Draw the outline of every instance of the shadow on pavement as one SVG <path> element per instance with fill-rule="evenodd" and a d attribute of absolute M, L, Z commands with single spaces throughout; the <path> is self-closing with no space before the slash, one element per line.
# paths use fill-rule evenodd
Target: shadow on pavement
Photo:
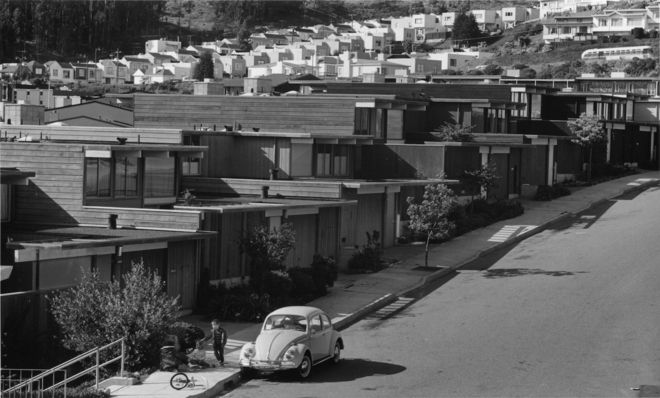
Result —
<path fill-rule="evenodd" d="M 656 183 L 652 185 L 649 185 L 637 188 L 618 196 L 613 199 L 615 200 L 633 200 L 638 196 L 643 193 L 647 191 L 653 191 L 658 190 L 658 183 Z"/>
<path fill-rule="evenodd" d="M 348 382 L 367 377 L 379 375 L 392 375 L 405 371 L 406 367 L 400 365 L 357 358 L 344 358 L 338 364 L 326 363 L 314 367 L 309 378 L 305 380 L 314 383 Z M 275 373 L 266 377 L 271 380 L 285 381 L 290 382 L 302 382 L 294 373 Z"/>
<path fill-rule="evenodd" d="M 496 278 L 511 277 L 527 275 L 536 275 L 559 276 L 569 276 L 574 275 L 578 273 L 587 273 L 583 271 L 578 272 L 558 271 L 547 271 L 539 269 L 511 268 L 506 269 L 500 269 L 488 270 L 484 272 L 483 277 L 488 278 Z"/>

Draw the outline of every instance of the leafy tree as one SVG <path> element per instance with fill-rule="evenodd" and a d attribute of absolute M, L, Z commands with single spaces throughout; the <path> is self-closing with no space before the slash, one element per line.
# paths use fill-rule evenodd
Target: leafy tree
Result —
<path fill-rule="evenodd" d="M 493 163 L 488 163 L 480 166 L 478 169 L 470 170 L 466 170 L 464 173 L 464 179 L 468 182 L 476 185 L 481 188 L 481 192 L 486 193 L 491 187 L 495 187 L 497 185 L 497 181 L 500 177 L 497 173 L 496 165 Z M 472 203 L 474 200 L 474 196 L 472 196 Z"/>
<path fill-rule="evenodd" d="M 415 14 L 424 13 L 425 11 L 424 4 L 423 2 L 418 0 L 418 1 L 411 2 L 409 6 L 408 13 L 411 15 Z"/>
<path fill-rule="evenodd" d="M 648 75 L 656 69 L 656 60 L 651 58 L 645 59 L 634 58 L 633 60 L 629 62 L 624 71 L 631 76 L 644 76 Z"/>
<path fill-rule="evenodd" d="M 501 75 L 503 72 L 503 68 L 497 64 L 488 64 L 483 70 L 484 74 L 487 75 Z"/>
<path fill-rule="evenodd" d="M 469 14 L 461 13 L 456 16 L 452 32 L 452 36 L 455 41 L 465 41 L 469 42 L 470 40 L 483 36 L 479 28 L 475 18 L 473 14 Z"/>
<path fill-rule="evenodd" d="M 89 350 L 124 337 L 126 346 L 126 364 L 131 369 L 137 370 L 155 364 L 159 355 L 159 350 L 164 341 L 166 328 L 174 321 L 179 310 L 178 299 L 173 299 L 166 294 L 163 282 L 156 272 L 148 270 L 144 263 L 132 264 L 131 270 L 123 276 L 123 286 L 116 280 L 112 282 L 104 281 L 95 273 L 84 273 L 80 284 L 72 288 L 58 292 L 50 297 L 52 313 L 63 334 L 63 343 L 65 347 L 80 352 Z"/>
<path fill-rule="evenodd" d="M 455 224 L 449 220 L 449 216 L 458 204 L 454 193 L 445 184 L 430 184 L 425 187 L 423 199 L 420 203 L 415 203 L 415 197 L 407 197 L 408 206 L 407 213 L 410 219 L 409 228 L 413 231 L 425 235 L 425 266 L 428 266 L 429 245 L 432 239 L 442 239 L 450 237 L 455 228 Z"/>
<path fill-rule="evenodd" d="M 266 287 L 265 284 L 267 274 L 272 271 L 283 270 L 286 257 L 295 244 L 295 232 L 291 223 L 286 223 L 277 228 L 270 228 L 265 225 L 258 226 L 251 230 L 247 236 L 241 242 L 241 248 L 247 253 L 250 258 L 250 282 L 254 289 L 259 293 L 263 293 Z"/>
<path fill-rule="evenodd" d="M 590 180 L 591 178 L 593 149 L 594 145 L 605 143 L 607 142 L 607 137 L 606 132 L 598 116 L 596 115 L 587 115 L 586 113 L 582 113 L 578 119 L 568 121 L 568 125 L 573 137 L 571 141 L 579 145 L 584 148 L 588 149 L 588 158 L 587 179 Z"/>
<path fill-rule="evenodd" d="M 214 78 L 214 68 L 212 56 L 210 52 L 203 52 L 200 58 L 199 62 L 195 67 L 193 75 L 193 79 L 200 81 L 204 80 L 206 78 Z"/>
<path fill-rule="evenodd" d="M 248 30 L 247 21 L 243 21 L 238 31 L 237 35 L 237 39 L 239 43 L 240 49 L 242 51 L 250 51 L 252 48 L 249 39 L 252 33 Z"/>
<path fill-rule="evenodd" d="M 460 124 L 455 124 L 444 122 L 441 126 L 432 132 L 432 135 L 442 141 L 466 142 L 470 142 L 474 140 L 473 131 L 474 126 L 464 126 Z"/>
<path fill-rule="evenodd" d="M 448 12 L 447 4 L 443 1 L 437 0 L 431 0 L 429 4 L 430 8 L 430 12 L 435 14 L 437 15 Z"/>

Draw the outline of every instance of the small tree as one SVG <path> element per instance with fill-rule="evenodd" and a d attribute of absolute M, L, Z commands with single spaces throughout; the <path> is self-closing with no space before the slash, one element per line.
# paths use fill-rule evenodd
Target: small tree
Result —
<path fill-rule="evenodd" d="M 425 266 L 428 266 L 429 245 L 432 239 L 441 239 L 449 237 L 455 228 L 455 224 L 448 218 L 453 209 L 457 206 L 457 201 L 454 193 L 445 184 L 430 184 L 426 186 L 421 203 L 415 203 L 415 197 L 407 197 L 408 206 L 407 213 L 410 218 L 409 227 L 412 231 L 425 235 Z"/>
<path fill-rule="evenodd" d="M 295 244 L 295 232 L 291 223 L 285 223 L 279 228 L 270 228 L 265 225 L 255 227 L 241 242 L 242 249 L 247 253 L 250 258 L 251 267 L 250 272 L 251 284 L 258 293 L 263 293 L 265 286 L 266 275 L 270 272 L 284 269 L 284 262 L 288 254 Z"/>
<path fill-rule="evenodd" d="M 467 181 L 480 187 L 482 193 L 486 193 L 491 187 L 495 187 L 497 184 L 497 180 L 500 178 L 497 174 L 496 164 L 490 162 L 482 165 L 478 169 L 470 170 L 466 170 L 464 173 L 464 177 Z M 474 200 L 474 195 L 470 195 L 472 196 L 472 203 Z"/>
<path fill-rule="evenodd" d="M 203 52 L 200 58 L 199 62 L 195 67 L 193 75 L 193 79 L 200 81 L 204 80 L 206 78 L 214 78 L 214 68 L 212 56 L 210 52 Z"/>
<path fill-rule="evenodd" d="M 466 142 L 470 142 L 474 140 L 473 131 L 474 126 L 464 126 L 460 124 L 455 124 L 444 122 L 442 125 L 431 133 L 432 135 L 442 141 Z"/>
<path fill-rule="evenodd" d="M 469 42 L 470 40 L 483 36 L 479 28 L 475 18 L 473 14 L 460 13 L 455 19 L 452 32 L 452 36 L 454 40 L 464 40 Z"/>
<path fill-rule="evenodd" d="M 588 149 L 588 157 L 587 180 L 591 179 L 593 149 L 594 145 L 605 143 L 607 142 L 606 132 L 602 125 L 598 116 L 596 115 L 587 115 L 586 113 L 582 113 L 579 118 L 567 122 L 573 136 L 571 141 L 579 145 L 584 148 Z"/>
<path fill-rule="evenodd" d="M 130 271 L 123 276 L 123 288 L 117 279 L 112 282 L 104 281 L 95 273 L 84 273 L 80 284 L 70 289 L 61 291 L 50 297 L 52 313 L 63 334 L 63 343 L 65 347 L 77 351 L 86 351 L 109 343 L 123 337 L 126 345 L 126 364 L 131 369 L 138 370 L 143 367 L 156 364 L 160 348 L 163 344 L 168 326 L 173 323 L 180 308 L 178 300 L 168 296 L 164 289 L 164 283 L 158 275 L 141 262 L 133 265 Z"/>

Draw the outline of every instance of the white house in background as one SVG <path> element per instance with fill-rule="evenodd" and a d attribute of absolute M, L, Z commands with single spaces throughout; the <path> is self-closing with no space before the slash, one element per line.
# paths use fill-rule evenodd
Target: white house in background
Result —
<path fill-rule="evenodd" d="M 615 9 L 611 10 L 604 10 L 593 15 L 593 33 L 600 36 L 619 35 L 629 35 L 632 29 L 639 28 L 644 29 L 645 31 L 649 30 L 649 26 L 652 22 L 649 17 L 648 9 Z"/>
<path fill-rule="evenodd" d="M 574 40 L 580 41 L 583 40 L 590 40 L 594 38 L 593 33 L 593 11 L 580 12 L 570 13 L 566 15 L 555 15 L 542 21 L 543 27 L 543 38 L 546 43 L 561 41 Z"/>
<path fill-rule="evenodd" d="M 646 7 L 648 22 L 648 29 L 651 31 L 655 30 L 656 31 L 660 30 L 660 1 Z"/>
<path fill-rule="evenodd" d="M 162 68 L 171 72 L 174 79 L 184 80 L 192 78 L 195 66 L 199 63 L 197 62 L 192 63 L 188 62 L 178 62 L 174 63 L 163 63 Z"/>
<path fill-rule="evenodd" d="M 163 83 L 167 81 L 172 80 L 175 78 L 173 73 L 170 71 L 166 69 L 162 69 L 150 74 L 146 75 L 145 78 L 147 78 L 149 83 Z"/>
<path fill-rule="evenodd" d="M 502 23 L 500 17 L 500 13 L 498 10 L 490 9 L 479 9 L 469 11 L 474 17 L 478 25 L 480 30 L 485 31 L 487 30 L 492 31 L 498 29 Z"/>
<path fill-rule="evenodd" d="M 335 56 L 324 56 L 322 57 L 318 57 L 316 64 L 316 72 L 315 74 L 319 77 L 338 77 L 338 67 L 340 63 L 339 57 Z"/>
<path fill-rule="evenodd" d="M 338 77 L 349 78 L 357 77 L 374 76 L 390 77 L 401 76 L 409 76 L 409 69 L 407 66 L 385 60 L 371 59 L 352 59 L 349 53 L 345 53 L 340 56 L 341 63 L 338 66 Z"/>
<path fill-rule="evenodd" d="M 458 14 L 457 12 L 446 12 L 441 14 L 440 18 L 442 26 L 446 28 L 451 31 L 453 28 L 454 23 L 456 18 Z"/>
<path fill-rule="evenodd" d="M 232 77 L 244 77 L 247 72 L 247 68 L 246 63 L 244 59 L 238 55 L 218 55 L 213 53 L 214 62 L 222 64 L 224 73 L 228 74 Z"/>
<path fill-rule="evenodd" d="M 128 67 L 128 72 L 127 72 L 129 76 L 133 76 L 138 69 L 144 73 L 150 73 L 153 69 L 153 64 L 146 58 L 142 58 L 135 56 L 126 56 L 120 61 Z"/>
<path fill-rule="evenodd" d="M 132 76 L 132 80 L 134 85 L 139 85 L 146 84 L 148 83 L 145 72 L 139 69 L 133 73 Z M 151 74 L 151 71 L 147 72 Z"/>
<path fill-rule="evenodd" d="M 393 56 L 387 59 L 388 62 L 402 65 L 408 67 L 409 74 L 426 75 L 430 75 L 437 74 L 444 69 L 449 69 L 443 64 L 442 60 L 429 58 L 427 55 L 413 56 L 408 56 L 402 55 L 400 56 Z"/>
<path fill-rule="evenodd" d="M 102 81 L 106 84 L 124 84 L 128 81 L 130 77 L 127 66 L 121 62 L 117 60 L 107 59 L 102 59 L 97 63 L 98 67 L 102 70 Z"/>
<path fill-rule="evenodd" d="M 275 46 L 273 47 L 259 46 L 252 50 L 258 53 L 266 54 L 269 58 L 269 62 L 275 62 L 282 61 L 293 60 L 293 55 L 287 46 Z"/>
<path fill-rule="evenodd" d="M 48 70 L 49 78 L 50 81 L 61 82 L 66 84 L 75 82 L 74 73 L 74 67 L 70 63 L 64 62 L 53 61 L 49 61 L 44 64 Z"/>
<path fill-rule="evenodd" d="M 433 53 L 428 53 L 428 59 L 433 60 L 440 61 L 443 69 L 452 69 L 461 68 L 468 65 L 474 61 L 479 58 L 479 53 L 471 53 L 461 52 L 445 51 L 447 52 Z"/>
<path fill-rule="evenodd" d="M 314 68 L 310 65 L 303 62 L 287 61 L 276 62 L 267 64 L 255 65 L 248 68 L 248 78 L 255 78 L 277 74 L 278 75 L 285 75 L 290 76 L 307 74 L 311 74 L 314 72 Z"/>
<path fill-rule="evenodd" d="M 359 33 L 364 43 L 364 50 L 367 52 L 376 52 L 383 53 L 387 44 L 385 37 L 381 35 L 374 35 L 370 33 Z"/>
<path fill-rule="evenodd" d="M 543 19 L 553 14 L 557 14 L 567 12 L 572 12 L 601 9 L 606 6 L 610 0 L 549 0 L 543 1 L 540 2 L 539 14 L 539 18 Z"/>
<path fill-rule="evenodd" d="M 248 53 L 240 53 L 241 57 L 245 60 L 246 66 L 248 68 L 252 66 L 270 63 L 270 59 L 267 53 L 256 51 L 251 51 Z"/>
<path fill-rule="evenodd" d="M 177 41 L 170 41 L 163 39 L 157 39 L 155 40 L 149 40 L 145 42 L 145 53 L 157 53 L 169 51 L 173 51 L 178 52 L 181 48 L 181 42 Z"/>
<path fill-rule="evenodd" d="M 502 27 L 505 29 L 510 29 L 512 28 L 521 22 L 525 21 L 526 15 L 526 8 L 518 6 L 516 7 L 503 7 L 500 14 L 501 18 Z"/>

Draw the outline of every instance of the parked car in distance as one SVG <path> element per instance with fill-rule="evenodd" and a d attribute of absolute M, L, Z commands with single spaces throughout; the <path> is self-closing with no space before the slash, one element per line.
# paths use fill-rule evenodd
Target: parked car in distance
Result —
<path fill-rule="evenodd" d="M 247 374 L 252 371 L 271 372 L 286 370 L 295 370 L 301 378 L 306 378 L 310 375 L 312 367 L 322 362 L 330 360 L 334 363 L 339 362 L 344 344 L 339 332 L 335 330 L 329 316 L 319 308 L 304 306 L 292 306 L 281 308 L 273 312 L 266 317 L 259 335 L 254 342 L 246 343 L 241 350 L 239 360 L 242 371 Z"/>

